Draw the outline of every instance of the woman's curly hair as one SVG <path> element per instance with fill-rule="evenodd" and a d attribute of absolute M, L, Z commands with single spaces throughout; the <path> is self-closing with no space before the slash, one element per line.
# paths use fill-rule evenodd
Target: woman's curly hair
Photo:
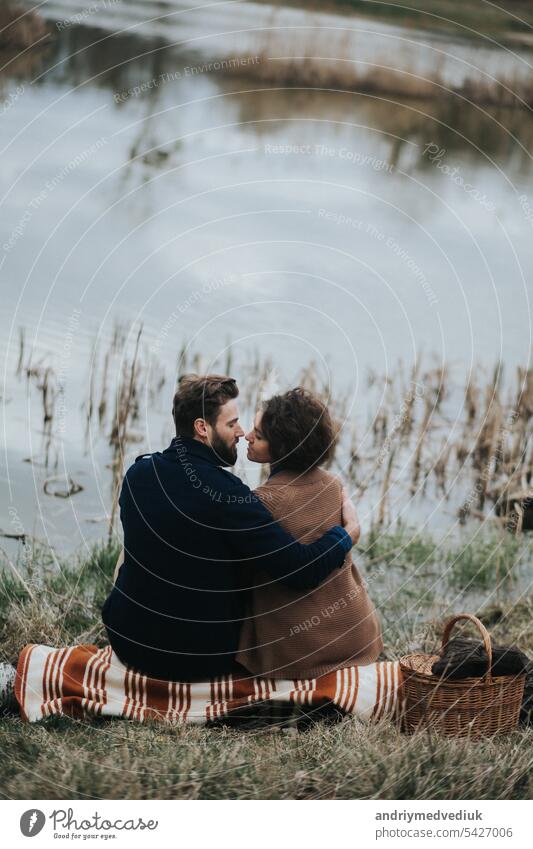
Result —
<path fill-rule="evenodd" d="M 326 405 L 313 394 L 301 387 L 297 387 L 282 394 L 275 395 L 264 403 L 261 424 L 261 429 L 269 444 L 272 465 L 280 464 L 285 468 L 301 472 L 307 471 L 333 458 L 338 431 Z"/>

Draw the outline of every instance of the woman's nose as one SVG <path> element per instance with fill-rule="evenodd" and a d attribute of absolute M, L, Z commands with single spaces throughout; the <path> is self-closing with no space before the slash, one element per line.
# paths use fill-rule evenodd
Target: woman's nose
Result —
<path fill-rule="evenodd" d="M 249 432 L 249 433 L 245 435 L 245 437 L 246 441 L 250 443 L 253 442 L 253 432 Z"/>

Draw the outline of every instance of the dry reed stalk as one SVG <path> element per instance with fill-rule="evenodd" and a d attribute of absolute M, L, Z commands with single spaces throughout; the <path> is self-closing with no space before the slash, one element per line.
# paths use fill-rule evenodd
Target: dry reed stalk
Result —
<path fill-rule="evenodd" d="M 110 351 L 108 350 L 105 355 L 104 361 L 100 399 L 98 407 L 98 419 L 100 430 L 103 430 L 105 426 L 106 415 L 107 411 L 107 386 L 110 357 Z"/>
<path fill-rule="evenodd" d="M 224 371 L 225 375 L 231 376 L 232 369 L 233 365 L 233 351 L 232 346 L 230 341 L 228 340 L 226 347 L 226 358 Z"/>
<path fill-rule="evenodd" d="M 490 439 L 488 446 L 488 454 L 485 467 L 486 471 L 482 476 L 481 483 L 479 490 L 478 506 L 481 512 L 483 510 L 488 489 L 494 470 L 496 459 L 498 442 L 501 441 L 502 415 L 502 410 L 499 403 L 493 415 L 491 426 Z"/>
<path fill-rule="evenodd" d="M 90 360 L 91 366 L 89 384 L 89 393 L 86 408 L 86 417 L 85 438 L 87 442 L 89 438 L 90 428 L 94 410 L 95 382 L 96 366 L 98 358 L 98 342 L 95 340 Z"/>
<path fill-rule="evenodd" d="M 382 527 L 384 523 L 387 504 L 388 502 L 393 465 L 395 453 L 395 448 L 393 447 L 390 451 L 382 486 L 381 495 L 379 502 L 378 516 L 377 523 L 378 527 Z"/>
<path fill-rule="evenodd" d="M 517 398 L 515 405 L 517 415 L 527 421 L 530 420 L 533 414 L 533 369 L 525 369 L 519 366 L 517 370 L 518 387 Z"/>
<path fill-rule="evenodd" d="M 319 387 L 316 366 L 315 362 L 311 360 L 310 364 L 301 371 L 299 382 L 302 387 L 308 391 L 321 396 L 322 393 Z"/>
<path fill-rule="evenodd" d="M 501 422 L 502 416 L 502 411 L 498 393 L 497 383 L 493 377 L 493 381 L 486 391 L 486 397 L 485 410 L 472 453 L 472 461 L 475 468 L 482 471 L 492 459 L 491 449 L 494 439 L 494 430 L 496 426 L 496 422 Z"/>
<path fill-rule="evenodd" d="M 414 407 L 417 395 L 415 388 L 418 384 L 418 378 L 420 366 L 420 361 L 418 358 L 411 371 L 410 388 L 404 392 L 403 414 L 400 429 L 400 435 L 402 443 L 411 435 L 413 427 L 413 421 Z"/>
<path fill-rule="evenodd" d="M 44 371 L 42 377 L 42 382 L 38 386 L 42 394 L 43 420 L 43 424 L 45 427 L 52 422 L 54 413 L 54 407 L 56 392 L 52 382 L 54 373 L 52 367 L 47 367 Z"/>
<path fill-rule="evenodd" d="M 437 484 L 444 494 L 446 490 L 447 467 L 451 451 L 451 446 L 446 440 L 442 445 L 437 458 L 433 466 L 433 470 L 437 480 Z M 448 499 L 448 494 L 445 495 Z"/>
<path fill-rule="evenodd" d="M 42 43 L 50 37 L 45 22 L 35 10 L 26 10 L 18 4 L 4 0 L 0 12 L 0 50 L 24 50 Z"/>
<path fill-rule="evenodd" d="M 41 391 L 43 423 L 44 453 L 44 463 L 46 469 L 50 464 L 50 454 L 52 447 L 52 433 L 55 403 L 58 394 L 54 382 L 54 370 L 50 367 L 46 367 L 41 373 L 42 381 L 37 383 L 37 388 Z M 58 457 L 56 452 L 56 467 L 58 463 Z"/>
<path fill-rule="evenodd" d="M 116 411 L 116 419 L 111 436 L 111 440 L 114 447 L 113 476 L 113 488 L 112 503 L 108 531 L 108 538 L 111 539 L 114 527 L 119 495 L 124 471 L 124 454 L 127 437 L 127 431 L 135 390 L 137 362 L 140 340 L 143 328 L 141 324 L 137 335 L 134 354 L 130 368 L 128 385 L 125 391 L 122 385 L 118 394 L 118 407 Z"/>
<path fill-rule="evenodd" d="M 348 474 L 356 483 L 357 475 L 357 470 L 361 460 L 358 450 L 358 441 L 356 428 L 352 424 L 351 433 L 351 438 L 349 456 Z"/>
<path fill-rule="evenodd" d="M 198 374 L 202 374 L 204 370 L 203 365 L 202 355 L 199 351 L 194 353 L 192 360 L 192 371 Z"/>
<path fill-rule="evenodd" d="M 470 429 L 476 420 L 479 403 L 479 388 L 473 377 L 471 377 L 466 388 L 465 395 L 465 406 L 467 413 L 467 417 L 465 425 L 467 429 Z"/>
<path fill-rule="evenodd" d="M 519 535 L 522 532 L 524 516 L 524 511 L 522 506 L 519 502 L 515 502 L 514 508 L 517 514 L 517 519 L 515 529 L 515 535 Z"/>
<path fill-rule="evenodd" d="M 425 410 L 418 437 L 413 458 L 413 468 L 411 486 L 411 491 L 413 495 L 416 490 L 420 474 L 422 453 L 424 441 L 428 432 L 430 422 L 433 410 L 433 406 L 430 398 L 426 396 L 425 403 Z"/>
<path fill-rule="evenodd" d="M 19 327 L 19 353 L 16 371 L 15 374 L 18 378 L 22 374 L 25 349 L 25 331 L 23 327 Z"/>
<path fill-rule="evenodd" d="M 116 321 L 113 328 L 113 332 L 110 349 L 113 355 L 121 354 L 126 344 L 128 335 L 128 326 L 121 322 Z"/>
<path fill-rule="evenodd" d="M 188 364 L 188 347 L 187 343 L 184 343 L 181 348 L 178 356 L 176 374 L 177 372 L 177 383 L 179 383 L 180 378 L 187 373 L 188 369 L 187 362 Z"/>
<path fill-rule="evenodd" d="M 380 442 L 384 442 L 387 438 L 388 426 L 388 411 L 381 406 L 373 420 L 372 428 L 373 436 L 373 442 L 374 446 L 378 445 Z"/>
<path fill-rule="evenodd" d="M 436 385 L 433 387 L 434 395 L 434 406 L 435 410 L 439 410 L 443 401 L 446 397 L 447 393 L 448 370 L 446 365 L 441 365 L 440 367 L 434 370 L 433 375 L 436 381 Z"/>

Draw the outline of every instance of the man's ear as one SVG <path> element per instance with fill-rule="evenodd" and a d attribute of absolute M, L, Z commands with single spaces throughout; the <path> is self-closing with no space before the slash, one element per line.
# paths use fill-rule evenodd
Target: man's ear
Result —
<path fill-rule="evenodd" d="M 207 428 L 207 424 L 204 418 L 198 418 L 194 420 L 193 426 L 195 437 L 203 439 L 207 439 L 208 435 Z"/>

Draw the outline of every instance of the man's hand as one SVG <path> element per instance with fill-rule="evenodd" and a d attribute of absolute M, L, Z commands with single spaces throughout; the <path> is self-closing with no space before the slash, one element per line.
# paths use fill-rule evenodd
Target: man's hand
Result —
<path fill-rule="evenodd" d="M 343 499 L 342 504 L 342 520 L 343 526 L 350 536 L 352 540 L 353 545 L 356 545 L 360 537 L 360 525 L 356 509 L 351 500 L 348 492 L 345 486 L 342 487 L 342 495 Z"/>

